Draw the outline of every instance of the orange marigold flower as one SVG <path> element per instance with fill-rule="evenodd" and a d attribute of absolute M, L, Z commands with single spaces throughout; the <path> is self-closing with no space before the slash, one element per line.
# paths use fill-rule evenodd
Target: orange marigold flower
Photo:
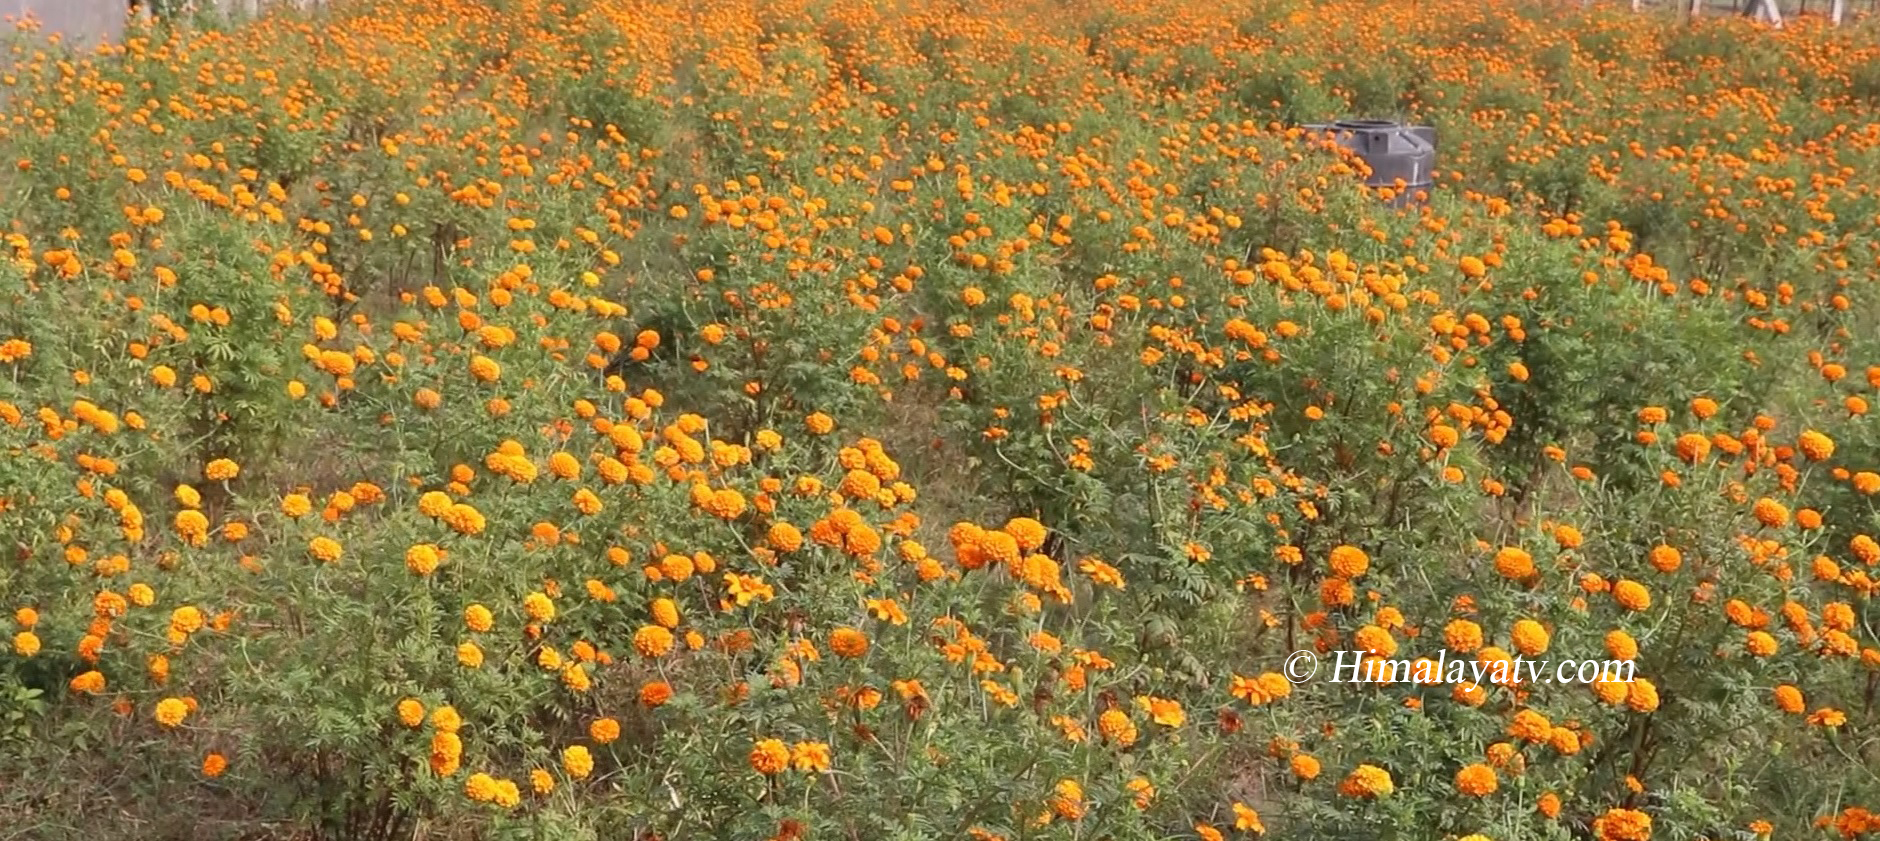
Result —
<path fill-rule="evenodd" d="M 1518 547 L 1504 547 L 1497 552 L 1494 559 L 1495 567 L 1499 575 L 1511 580 L 1524 580 L 1533 576 L 1536 571 L 1532 556 L 1525 550 Z"/>
<path fill-rule="evenodd" d="M 621 734 L 621 729 L 617 720 L 610 717 L 605 717 L 596 720 L 589 725 L 589 737 L 598 744 L 607 744 L 617 740 Z"/>
<path fill-rule="evenodd" d="M 1289 762 L 1289 770 L 1297 777 L 1302 780 L 1313 780 L 1321 773 L 1321 763 L 1315 758 L 1304 753 L 1294 755 Z"/>
<path fill-rule="evenodd" d="M 840 656 L 852 659 L 861 657 L 866 653 L 870 645 L 868 637 L 862 632 L 850 627 L 841 627 L 833 631 L 830 638 L 830 646 L 833 651 Z"/>
<path fill-rule="evenodd" d="M 1339 787 L 1340 793 L 1347 797 L 1373 799 L 1385 797 L 1394 792 L 1394 783 L 1388 771 L 1373 765 L 1361 764 L 1349 774 Z"/>
<path fill-rule="evenodd" d="M 1359 548 L 1348 545 L 1341 545 L 1331 550 L 1329 561 L 1333 573 L 1343 578 L 1354 579 L 1365 574 L 1369 565 L 1369 556 Z"/>
<path fill-rule="evenodd" d="M 1455 779 L 1455 785 L 1460 792 L 1468 796 L 1477 797 L 1484 797 L 1495 792 L 1498 787 L 1498 778 L 1493 768 L 1481 763 L 1475 763 L 1464 767 L 1457 772 Z"/>
<path fill-rule="evenodd" d="M 633 646 L 643 656 L 650 658 L 662 657 L 671 651 L 675 643 L 674 635 L 666 628 L 656 625 L 647 625 L 641 627 L 633 636 Z"/>
<path fill-rule="evenodd" d="M 664 681 L 653 681 L 644 685 L 639 692 L 638 696 L 641 703 L 648 707 L 655 707 L 662 706 L 670 700 L 673 694 L 672 686 Z"/>
<path fill-rule="evenodd" d="M 1608 811 L 1594 821 L 1593 832 L 1598 841 L 1650 841 L 1652 824 L 1650 816 L 1640 811 L 1616 808 Z"/>
<path fill-rule="evenodd" d="M 1803 432 L 1799 437 L 1797 446 L 1801 453 L 1810 461 L 1818 462 L 1826 460 L 1832 456 L 1835 450 L 1835 442 L 1827 435 L 1818 431 L 1810 429 Z"/>
<path fill-rule="evenodd" d="M 1648 609 L 1652 603 L 1650 591 L 1643 585 L 1629 579 L 1622 579 L 1613 585 L 1612 592 L 1617 602 L 1625 609 L 1636 612 Z"/>
<path fill-rule="evenodd" d="M 424 705 L 418 700 L 414 698 L 407 698 L 400 701 L 397 707 L 397 713 L 402 724 L 410 728 L 417 728 L 423 723 L 425 715 Z"/>
<path fill-rule="evenodd" d="M 766 775 L 774 775 L 782 772 L 787 768 L 790 758 L 790 749 L 782 740 L 771 738 L 757 742 L 748 755 L 748 761 L 753 770 Z"/>
<path fill-rule="evenodd" d="M 1514 645 L 1524 654 L 1531 657 L 1544 653 L 1549 647 L 1551 636 L 1544 626 L 1532 619 L 1521 619 L 1514 624 L 1511 634 Z"/>
<path fill-rule="evenodd" d="M 1802 691 L 1792 685 L 1784 684 L 1776 687 L 1773 693 L 1775 704 L 1781 711 L 1791 714 L 1799 714 L 1805 709 L 1806 703 Z"/>

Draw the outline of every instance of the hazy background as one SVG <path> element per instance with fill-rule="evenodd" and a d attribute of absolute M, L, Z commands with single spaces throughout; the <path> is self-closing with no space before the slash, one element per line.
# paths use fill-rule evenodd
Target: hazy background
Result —
<path fill-rule="evenodd" d="M 17 19 L 31 13 L 43 22 L 45 31 L 62 33 L 68 37 L 91 39 L 116 37 L 122 33 L 128 3 L 124 0 L 0 0 L 0 19 L 10 16 Z M 278 4 L 282 0 L 196 0 L 196 6 L 214 5 L 233 11 L 258 12 L 262 7 Z M 305 6 L 311 0 L 289 0 Z"/>

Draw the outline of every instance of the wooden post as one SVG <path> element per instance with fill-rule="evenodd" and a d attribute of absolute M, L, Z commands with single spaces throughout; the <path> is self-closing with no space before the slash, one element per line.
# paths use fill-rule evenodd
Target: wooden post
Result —
<path fill-rule="evenodd" d="M 1843 24 L 1845 13 L 1845 0 L 1832 0 L 1830 14 L 1832 24 L 1837 27 Z"/>

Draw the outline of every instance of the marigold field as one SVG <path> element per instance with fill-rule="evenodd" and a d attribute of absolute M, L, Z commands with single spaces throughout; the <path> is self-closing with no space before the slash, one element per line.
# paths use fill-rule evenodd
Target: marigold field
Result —
<path fill-rule="evenodd" d="M 1785 26 L 1523 0 L 1091 0 L 377 0 L 237 23 L 182 20 L 97 49 L 10 31 L 0 56 L 0 839 L 522 839 L 926 841 L 1880 839 L 1880 508 L 1880 44 L 1874 24 Z M 1297 127 L 1349 116 L 1405 118 L 1437 127 L 1439 175 L 1424 205 L 1394 210 L 1357 159 Z M 1632 661 L 1637 680 L 1329 683 L 1336 650 L 1377 657 Z M 1317 680 L 1295 684 L 1281 670 L 1295 649 L 1327 652 Z"/>

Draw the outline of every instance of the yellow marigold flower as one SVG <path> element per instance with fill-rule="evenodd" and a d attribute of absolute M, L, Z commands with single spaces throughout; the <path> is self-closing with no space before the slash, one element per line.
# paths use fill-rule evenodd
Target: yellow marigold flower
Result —
<path fill-rule="evenodd" d="M 418 501 L 418 509 L 423 515 L 435 519 L 440 519 L 448 513 L 454 503 L 450 496 L 440 491 L 430 491 L 421 495 Z"/>
<path fill-rule="evenodd" d="M 1058 817 L 1072 821 L 1080 820 L 1085 815 L 1084 791 L 1077 781 L 1069 779 L 1062 779 L 1056 785 L 1050 802 L 1052 810 Z"/>
<path fill-rule="evenodd" d="M 502 372 L 501 365 L 486 356 L 474 355 L 469 364 L 469 371 L 474 378 L 483 382 L 493 382 L 500 378 Z"/>
<path fill-rule="evenodd" d="M 525 597 L 523 604 L 528 616 L 533 620 L 539 622 L 547 622 L 553 620 L 556 614 L 556 609 L 554 604 L 546 594 L 539 592 L 532 592 Z"/>
<path fill-rule="evenodd" d="M 1235 817 L 1235 830 L 1257 834 L 1265 834 L 1266 830 L 1257 811 L 1241 802 L 1236 801 L 1232 806 Z"/>
<path fill-rule="evenodd" d="M 30 631 L 21 631 L 15 634 L 13 641 L 13 650 L 22 657 L 34 657 L 41 649 L 41 642 L 38 636 Z"/>
<path fill-rule="evenodd" d="M 305 516 L 311 511 L 312 505 L 310 498 L 304 494 L 293 493 L 283 497 L 280 506 L 282 513 L 291 518 L 297 519 Z"/>
<path fill-rule="evenodd" d="M 210 461 L 205 467 L 204 476 L 211 481 L 225 481 L 232 480 L 238 476 L 240 469 L 236 462 L 225 458 L 221 458 Z"/>
<path fill-rule="evenodd" d="M 188 605 L 176 608 L 172 611 L 170 624 L 172 628 L 184 634 L 192 634 L 202 629 L 205 620 L 199 608 Z"/>
<path fill-rule="evenodd" d="M 181 725 L 190 712 L 189 706 L 185 701 L 175 698 L 165 698 L 157 703 L 154 713 L 156 721 L 166 727 L 174 728 Z"/>
<path fill-rule="evenodd" d="M 816 773 L 828 771 L 831 766 L 831 754 L 829 746 L 824 742 L 797 742 L 791 749 L 790 756 L 791 767 L 799 772 Z"/>
<path fill-rule="evenodd" d="M 441 562 L 441 554 L 439 548 L 432 544 L 419 544 L 411 547 L 406 551 L 405 562 L 408 569 L 413 573 L 420 576 L 428 576 L 436 570 Z"/>
<path fill-rule="evenodd" d="M 1098 721 L 1098 730 L 1105 740 L 1127 748 L 1136 741 L 1138 736 L 1137 728 L 1125 712 L 1117 709 L 1108 709 L 1100 715 Z"/>
<path fill-rule="evenodd" d="M 492 630 L 494 619 L 492 612 L 486 607 L 480 604 L 472 604 L 465 609 L 464 616 L 465 623 L 469 630 L 479 633 L 484 633 Z"/>
<path fill-rule="evenodd" d="M 556 785 L 553 775 L 543 769 L 538 768 L 530 770 L 530 782 L 532 790 L 539 796 L 545 796 L 553 792 Z"/>
<path fill-rule="evenodd" d="M 1755 657 L 1768 657 L 1774 655 L 1779 647 L 1776 639 L 1765 631 L 1750 631 L 1746 637 L 1744 647 L 1746 652 Z"/>
<path fill-rule="evenodd" d="M 1140 706 L 1145 708 L 1154 722 L 1162 726 L 1172 728 L 1180 727 L 1185 721 L 1185 713 L 1179 702 L 1174 700 L 1155 697 L 1147 697 L 1139 699 Z"/>
<path fill-rule="evenodd" d="M 1145 810 L 1149 808 L 1156 794 L 1156 789 L 1150 781 L 1143 777 L 1135 777 L 1125 784 L 1127 789 L 1132 793 L 1134 806 L 1139 810 Z"/>
<path fill-rule="evenodd" d="M 479 772 L 471 775 L 465 782 L 465 795 L 473 801 L 491 803 L 495 802 L 499 796 L 497 780 L 485 773 Z"/>
<path fill-rule="evenodd" d="M 342 547 L 337 541 L 326 537 L 315 537 L 309 543 L 309 553 L 322 562 L 331 563 L 336 562 L 342 557 Z"/>
<path fill-rule="evenodd" d="M 185 510 L 177 513 L 174 520 L 176 530 L 180 536 L 193 539 L 202 537 L 207 534 L 209 526 L 208 520 L 200 511 L 192 510 Z"/>
<path fill-rule="evenodd" d="M 571 777 L 575 779 L 584 779 L 591 774 L 594 768 L 594 761 L 586 746 L 575 745 L 564 749 L 561 756 L 563 769 Z"/>

